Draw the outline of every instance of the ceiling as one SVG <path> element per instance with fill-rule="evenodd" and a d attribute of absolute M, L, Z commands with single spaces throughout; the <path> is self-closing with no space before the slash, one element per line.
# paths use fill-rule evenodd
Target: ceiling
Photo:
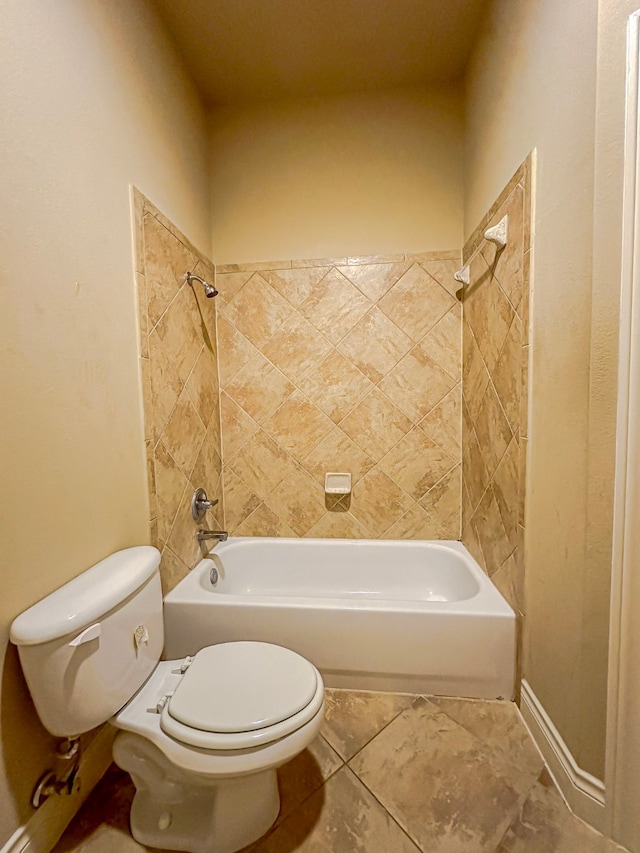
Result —
<path fill-rule="evenodd" d="M 461 79 L 488 0 L 153 0 L 206 103 L 210 106 L 408 86 L 443 85 Z"/>

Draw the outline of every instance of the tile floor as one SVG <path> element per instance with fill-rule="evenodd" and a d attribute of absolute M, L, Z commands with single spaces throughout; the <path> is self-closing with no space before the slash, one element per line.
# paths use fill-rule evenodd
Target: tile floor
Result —
<path fill-rule="evenodd" d="M 327 692 L 326 721 L 321 735 L 307 750 L 279 771 L 282 806 L 279 818 L 269 834 L 249 848 L 246 853 L 490 853 L 613 853 L 623 851 L 570 813 L 554 787 L 513 703 L 331 690 Z M 137 853 L 148 849 L 133 841 L 128 831 L 128 812 L 134 790 L 127 774 L 112 766 L 52 853 Z"/>

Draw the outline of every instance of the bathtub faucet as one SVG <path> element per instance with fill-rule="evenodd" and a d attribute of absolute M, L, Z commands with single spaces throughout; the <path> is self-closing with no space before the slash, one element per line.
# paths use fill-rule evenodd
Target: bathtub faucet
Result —
<path fill-rule="evenodd" d="M 227 541 L 228 536 L 227 531 L 214 531 L 200 529 L 196 535 L 198 541 L 201 542 L 205 540 L 215 539 L 221 542 Z"/>

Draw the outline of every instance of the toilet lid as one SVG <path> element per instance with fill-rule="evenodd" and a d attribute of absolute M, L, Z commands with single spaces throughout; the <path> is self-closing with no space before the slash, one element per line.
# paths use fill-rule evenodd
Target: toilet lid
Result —
<path fill-rule="evenodd" d="M 291 650 L 275 645 L 256 642 L 231 642 L 208 647 L 198 652 L 167 704 L 169 717 L 182 725 L 205 732 L 229 734 L 254 731 L 275 725 L 297 714 L 309 705 L 317 692 L 318 686 L 317 672 L 311 663 Z"/>

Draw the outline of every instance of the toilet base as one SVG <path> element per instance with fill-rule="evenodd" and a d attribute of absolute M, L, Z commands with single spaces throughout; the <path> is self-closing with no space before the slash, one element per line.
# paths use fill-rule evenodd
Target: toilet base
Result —
<path fill-rule="evenodd" d="M 258 773 L 228 778 L 204 777 L 186 773 L 171 763 L 157 747 L 139 736 L 121 732 L 114 742 L 113 753 L 116 764 L 131 775 L 137 790 L 131 808 L 130 824 L 133 837 L 143 845 L 192 853 L 234 853 L 263 836 L 276 820 L 280 806 L 276 770 L 272 768 Z"/>

